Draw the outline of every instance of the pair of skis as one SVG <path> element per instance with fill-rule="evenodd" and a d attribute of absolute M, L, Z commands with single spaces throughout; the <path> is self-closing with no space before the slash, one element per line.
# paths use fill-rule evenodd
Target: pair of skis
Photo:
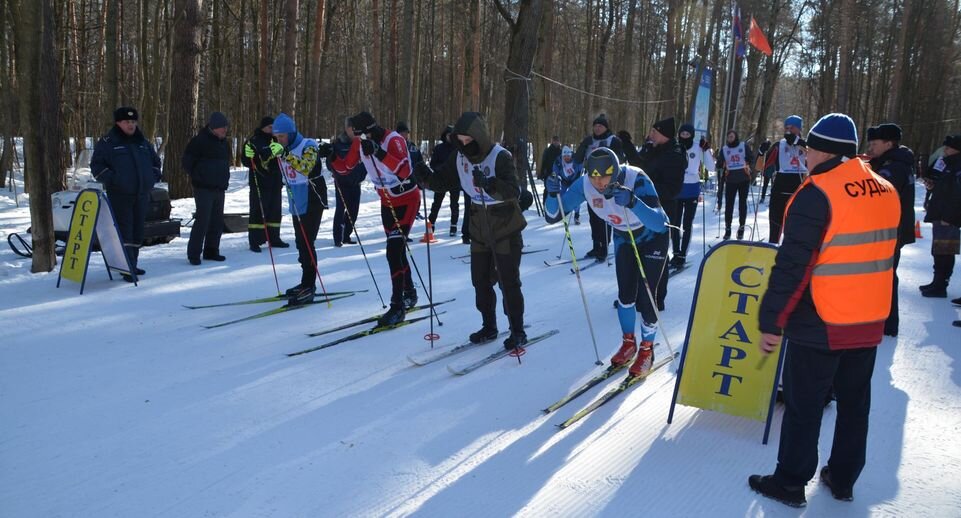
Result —
<path fill-rule="evenodd" d="M 640 384 L 655 371 L 671 362 L 680 355 L 676 353 L 666 358 L 655 362 L 649 371 L 641 375 L 635 376 L 629 374 L 620 382 L 586 407 L 582 409 L 566 420 L 556 426 L 562 430 L 580 421 L 596 410 L 623 393 Z M 551 413 L 564 406 L 585 393 L 595 386 L 615 376 L 627 367 L 626 363 L 620 366 L 610 366 L 600 373 L 587 381 L 556 402 L 544 409 L 544 413 Z"/>
<path fill-rule="evenodd" d="M 212 329 L 234 324 L 262 318 L 291 311 L 305 308 L 315 304 L 325 304 L 334 301 L 354 296 L 356 292 L 345 293 L 344 291 L 337 295 L 332 295 L 328 292 L 328 297 L 318 298 L 303 304 L 295 305 L 288 304 L 252 315 L 228 321 L 210 325 L 204 325 L 204 329 Z M 241 302 L 238 304 L 253 303 L 251 302 Z M 287 300 L 285 296 L 278 300 Z M 237 305 L 235 304 L 225 304 L 228 305 Z"/>
<path fill-rule="evenodd" d="M 334 340 L 303 350 L 287 354 L 288 357 L 293 357 L 328 348 L 347 342 L 370 336 L 409 325 L 433 317 L 429 314 L 424 316 L 405 320 L 396 324 L 383 326 L 376 325 L 372 328 L 362 330 Z M 312 337 L 320 336 L 355 327 L 375 322 L 380 318 L 380 314 L 355 321 L 334 328 L 307 334 Z M 413 307 L 407 310 L 407 314 L 420 310 L 434 307 L 451 302 L 456 299 L 450 299 L 431 304 L 426 304 Z M 441 312 L 437 314 L 442 314 L 446 312 Z"/>
<path fill-rule="evenodd" d="M 476 344 L 466 341 L 460 344 L 421 352 L 408 355 L 408 360 L 413 364 L 419 366 L 427 365 L 469 350 L 473 350 L 507 336 L 510 332 L 501 332 L 496 339 Z M 477 360 L 465 363 L 448 365 L 448 370 L 455 375 L 463 375 L 467 374 L 507 356 L 511 355 L 511 351 L 500 347 L 498 350 Z M 528 339 L 525 349 L 531 346 L 559 333 L 558 329 L 554 329 Z"/>

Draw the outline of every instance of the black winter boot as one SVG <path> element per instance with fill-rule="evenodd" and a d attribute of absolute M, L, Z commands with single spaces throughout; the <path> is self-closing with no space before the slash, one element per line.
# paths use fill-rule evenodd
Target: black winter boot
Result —
<path fill-rule="evenodd" d="M 804 486 L 782 486 L 775 481 L 773 475 L 751 475 L 749 478 L 749 485 L 753 490 L 762 495 L 793 507 L 806 507 L 806 500 L 804 490 Z"/>
<path fill-rule="evenodd" d="M 736 235 L 738 240 L 742 240 L 744 236 L 745 231 L 745 227 L 743 226 L 739 226 L 738 230 Z"/>
<path fill-rule="evenodd" d="M 948 285 L 948 281 L 943 281 L 939 283 L 934 283 L 930 288 L 922 290 L 921 294 L 923 297 L 934 298 L 947 298 L 947 293 L 946 289 Z"/>
<path fill-rule="evenodd" d="M 835 484 L 831 476 L 831 472 L 829 466 L 824 466 L 820 473 L 820 479 L 823 484 L 829 488 L 834 498 L 843 501 L 853 501 L 853 489 L 849 487 L 840 487 Z"/>
<path fill-rule="evenodd" d="M 723 239 L 726 240 L 730 239 L 731 235 L 731 229 L 730 227 L 726 227 Z"/>
<path fill-rule="evenodd" d="M 469 341 L 473 344 L 478 344 L 487 343 L 496 339 L 499 333 L 496 327 L 485 323 L 479 330 L 469 335 Z"/>
<path fill-rule="evenodd" d="M 512 330 L 510 335 L 504 342 L 504 348 L 507 350 L 514 350 L 522 347 L 528 343 L 526 332 L 521 329 L 517 331 Z"/>

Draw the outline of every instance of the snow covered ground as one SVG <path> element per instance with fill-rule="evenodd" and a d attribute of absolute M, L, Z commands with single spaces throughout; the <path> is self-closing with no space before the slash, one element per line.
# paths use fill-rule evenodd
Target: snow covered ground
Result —
<path fill-rule="evenodd" d="M 208 304 L 276 294 L 268 255 L 247 252 L 246 234 L 225 234 L 221 250 L 228 261 L 190 267 L 184 254 L 189 227 L 172 243 L 143 249 L 140 265 L 148 271 L 139 286 L 108 280 L 100 258 L 94 255 L 84 296 L 72 282 L 56 288 L 57 273 L 29 274 L 29 262 L 0 247 L 0 514 L 5 517 L 106 516 L 554 516 L 961 516 L 961 371 L 961 332 L 949 323 L 959 315 L 946 299 L 923 299 L 915 286 L 930 281 L 930 227 L 923 227 L 925 239 L 904 249 L 901 266 L 901 337 L 883 341 L 877 359 L 867 465 L 850 503 L 837 502 L 816 479 L 807 487 L 808 507 L 801 512 L 755 495 L 745 483 L 749 473 L 770 473 L 775 465 L 781 410 L 777 410 L 770 445 L 761 445 L 763 424 L 679 406 L 672 425 L 665 424 L 675 377 L 672 368 L 658 371 L 642 385 L 566 431 L 554 427 L 601 392 L 599 388 L 548 417 L 539 411 L 597 370 L 575 278 L 566 267 L 544 267 L 561 250 L 563 227 L 546 225 L 530 210 L 524 238 L 529 248 L 549 251 L 524 256 L 522 270 L 530 334 L 556 327 L 561 334 L 530 348 L 521 365 L 509 357 L 461 378 L 449 375 L 446 361 L 414 368 L 405 356 L 425 348 L 426 322 L 294 358 L 284 356 L 342 334 L 309 339 L 306 334 L 382 311 L 358 247 L 333 248 L 327 212 L 317 241 L 322 276 L 328 290 L 371 289 L 343 301 L 211 330 L 200 327 L 261 311 L 280 304 L 188 310 L 182 304 Z M 467 254 L 467 247 L 447 235 L 446 207 L 437 226 L 441 242 L 431 247 L 434 297 L 458 299 L 443 307 L 440 345 L 459 342 L 479 326 L 467 265 L 449 256 Z M 611 304 L 616 292 L 613 268 L 597 267 L 583 273 L 603 359 L 619 346 L 620 334 Z M 682 346 L 697 270 L 691 267 L 671 280 L 663 326 L 673 347 Z M 365 190 L 359 229 L 382 291 L 390 289 L 378 205 L 373 191 Z M 17 209 L 11 193 L 0 192 L 0 240 L 30 225 L 24 195 Z M 295 249 L 275 251 L 282 289 L 300 280 Z M 234 172 L 226 212 L 247 212 L 247 192 L 243 171 Z M 821 434 L 822 457 L 829 452 L 835 409 L 827 408 Z M 587 251 L 590 227 L 573 227 L 579 254 Z M 700 213 L 690 256 L 703 258 Z M 421 273 L 427 277 L 427 248 L 412 244 Z M 189 219 L 193 200 L 175 201 L 174 216 Z M 707 213 L 707 244 L 716 241 L 717 217 Z M 451 361 L 479 357 L 500 346 L 489 345 Z M 757 219 L 761 232 L 767 234 L 766 204 Z M 285 218 L 284 239 L 294 242 L 289 218 Z"/>

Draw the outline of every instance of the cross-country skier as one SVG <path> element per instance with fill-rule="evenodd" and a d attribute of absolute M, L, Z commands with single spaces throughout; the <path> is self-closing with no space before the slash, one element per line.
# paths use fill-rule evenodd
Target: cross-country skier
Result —
<path fill-rule="evenodd" d="M 736 235 L 738 240 L 743 239 L 748 211 L 748 203 L 747 198 L 753 178 L 751 168 L 753 153 L 751 147 L 745 142 L 740 140 L 737 131 L 732 129 L 727 133 L 726 144 L 722 147 L 718 157 L 718 169 L 724 168 L 724 180 L 726 184 L 725 207 L 725 228 L 724 239 L 730 239 L 734 207 L 734 200 L 738 197 L 738 207 L 739 227 Z"/>
<path fill-rule="evenodd" d="M 379 125 L 369 112 L 364 111 L 352 116 L 351 123 L 354 133 L 352 144 L 345 157 L 335 160 L 335 168 L 339 174 L 346 174 L 360 162 L 367 170 L 367 176 L 374 185 L 381 199 L 381 218 L 387 238 L 386 253 L 391 275 L 392 289 L 390 308 L 378 321 L 378 325 L 383 326 L 397 324 L 406 318 L 406 310 L 416 305 L 418 296 L 412 281 L 411 270 L 406 253 L 406 241 L 420 206 L 420 192 L 412 175 L 412 168 L 407 141 L 395 131 L 389 132 Z"/>
<path fill-rule="evenodd" d="M 697 145 L 694 141 L 695 130 L 692 124 L 683 124 L 679 132 L 679 141 L 687 156 L 687 168 L 684 175 L 684 183 L 676 199 L 676 207 L 671 224 L 672 239 L 673 255 L 671 263 L 674 268 L 682 268 L 686 262 L 686 257 L 690 242 L 693 222 L 701 196 L 701 166 L 710 171 L 714 171 L 714 164 L 709 145 L 703 138 Z"/>
<path fill-rule="evenodd" d="M 573 161 L 573 150 L 568 146 L 564 146 L 560 155 L 553 164 L 552 173 L 560 178 L 562 186 L 562 193 L 571 187 L 576 180 L 581 176 L 583 169 L 583 164 L 579 163 Z M 574 213 L 574 221 L 576 225 L 580 225 L 580 206 L 570 208 Z"/>
<path fill-rule="evenodd" d="M 806 143 L 801 136 L 801 131 L 803 127 L 803 120 L 798 115 L 791 115 L 784 120 L 785 135 L 769 152 L 765 163 L 766 167 L 774 166 L 776 172 L 774 176 L 771 188 L 769 216 L 770 225 L 769 242 L 778 243 L 781 237 L 784 214 L 788 200 L 798 188 L 807 174 L 806 159 Z"/>
<path fill-rule="evenodd" d="M 495 284 L 500 284 L 504 311 L 508 318 L 510 333 L 503 346 L 509 350 L 521 347 L 528 342 L 524 326 L 524 304 L 519 269 L 523 246 L 522 231 L 527 225 L 519 204 L 520 188 L 512 155 L 509 151 L 492 141 L 483 117 L 477 112 L 464 112 L 455 125 L 451 139 L 457 150 L 433 173 L 425 164 L 417 168 L 418 179 L 434 191 L 462 188 L 470 200 L 471 278 L 475 291 L 475 304 L 482 317 L 482 328 L 468 337 L 472 343 L 481 343 L 493 340 L 498 336 Z"/>
<path fill-rule="evenodd" d="M 648 372 L 653 363 L 653 347 L 658 319 L 652 297 L 664 268 L 668 245 L 667 216 L 661 207 L 653 182 L 641 169 L 628 165 L 621 165 L 615 153 L 608 148 L 599 148 L 590 153 L 584 165 L 584 175 L 561 195 L 561 180 L 556 176 L 549 177 L 546 183 L 549 195 L 545 206 L 547 222 L 553 223 L 561 220 L 560 203 L 567 210 L 585 202 L 592 213 L 612 226 L 618 291 L 618 317 L 623 335 L 622 346 L 611 359 L 612 365 L 624 365 L 633 360 L 630 370 L 631 375 L 640 375 Z M 640 348 L 636 342 L 635 331 L 636 315 L 639 311 L 642 317 Z M 639 268 L 637 256 L 643 266 L 643 277 Z M 632 234 L 634 239 L 634 247 L 629 239 Z M 642 283 L 646 277 L 647 287 Z"/>

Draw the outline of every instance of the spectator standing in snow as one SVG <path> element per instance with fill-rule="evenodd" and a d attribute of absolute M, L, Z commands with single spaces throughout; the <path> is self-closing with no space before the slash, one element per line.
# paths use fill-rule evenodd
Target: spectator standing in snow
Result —
<path fill-rule="evenodd" d="M 943 156 L 935 162 L 929 171 L 926 185 L 930 186 L 931 196 L 928 202 L 925 222 L 931 222 L 933 230 L 932 241 L 932 254 L 934 258 L 934 278 L 931 283 L 920 287 L 923 296 L 928 297 L 943 298 L 947 297 L 947 287 L 955 265 L 955 255 L 959 254 L 961 243 L 961 182 L 961 135 L 952 135 L 945 138 Z M 952 301 L 961 305 L 961 298 Z"/>
<path fill-rule="evenodd" d="M 97 142 L 91 160 L 91 174 L 103 185 L 116 220 L 131 267 L 138 276 L 146 272 L 138 267 L 139 249 L 143 242 L 145 220 L 150 201 L 149 195 L 155 183 L 161 179 L 161 162 L 153 146 L 148 142 L 139 128 L 137 110 L 131 107 L 119 107 L 114 112 L 115 126 Z M 124 273 L 122 279 L 133 283 L 134 277 Z"/>
<path fill-rule="evenodd" d="M 220 254 L 219 248 L 224 225 L 224 203 L 230 177 L 230 150 L 226 138 L 228 127 L 228 118 L 222 112 L 212 112 L 207 123 L 188 143 L 181 162 L 184 169 L 190 176 L 195 198 L 195 217 L 187 247 L 188 262 L 193 265 L 201 265 L 201 258 L 214 261 L 224 261 L 225 257 Z"/>
<path fill-rule="evenodd" d="M 770 354 L 784 341 L 783 392 L 785 410 L 780 437 L 777 468 L 772 475 L 750 475 L 749 486 L 763 495 L 794 507 L 806 506 L 805 484 L 814 477 L 818 463 L 818 443 L 824 402 L 832 386 L 838 402 L 833 446 L 827 464 L 820 472 L 820 478 L 837 500 L 853 500 L 853 488 L 865 463 L 871 384 L 876 352 L 890 308 L 893 267 L 901 205 L 894 188 L 857 156 L 858 142 L 855 124 L 846 114 L 830 114 L 821 118 L 811 129 L 807 139 L 810 174 L 787 203 L 783 238 L 760 305 L 761 354 Z"/>

